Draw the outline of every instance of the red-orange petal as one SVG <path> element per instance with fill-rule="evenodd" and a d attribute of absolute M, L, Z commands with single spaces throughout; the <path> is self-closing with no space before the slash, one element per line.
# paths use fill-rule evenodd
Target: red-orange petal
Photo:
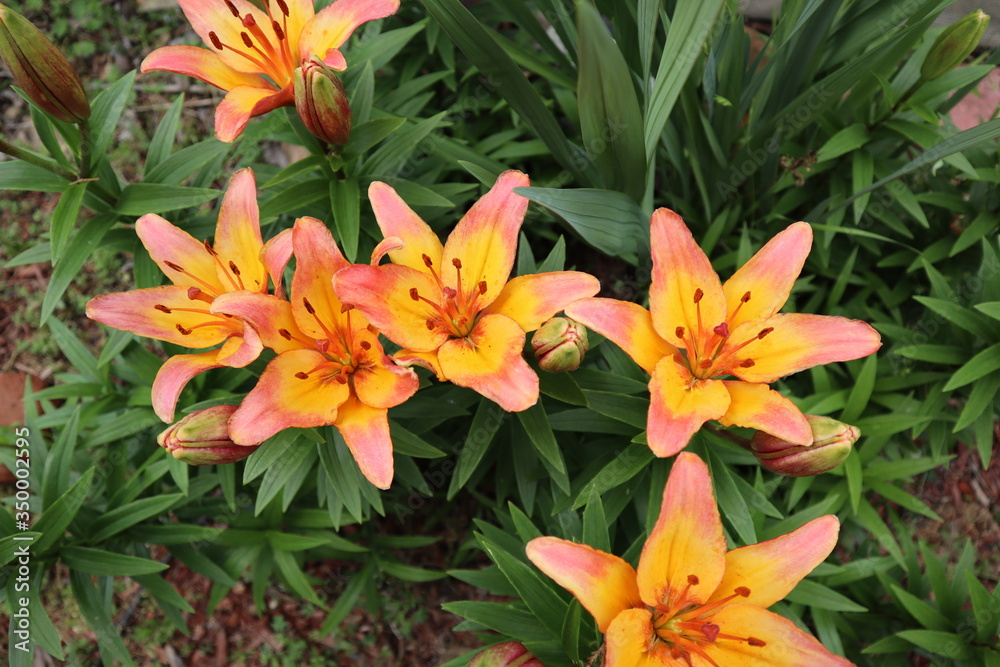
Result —
<path fill-rule="evenodd" d="M 193 378 L 204 371 L 222 366 L 216 361 L 217 351 L 213 350 L 195 354 L 176 355 L 168 359 L 159 369 L 152 385 L 151 396 L 153 410 L 162 421 L 169 423 L 173 421 L 177 401 L 186 384 Z"/>
<path fill-rule="evenodd" d="M 208 47 L 214 49 L 210 33 L 214 32 L 221 42 L 237 48 L 244 48 L 240 33 L 245 30 L 240 18 L 235 18 L 222 0 L 178 0 L 179 5 L 194 30 Z M 215 50 L 224 61 L 233 68 L 242 72 L 260 72 L 254 65 L 231 50 L 225 49 L 221 51 Z M 270 22 L 262 11 L 245 0 L 230 0 L 242 17 L 251 14 L 258 25 L 269 26 Z"/>
<path fill-rule="evenodd" d="M 610 625 L 605 637 L 606 647 L 605 666 L 610 667 L 686 667 L 687 663 L 671 658 L 669 646 L 656 638 L 652 622 L 652 615 L 649 609 L 629 609 L 619 614 Z M 695 662 L 696 667 L 706 667 L 699 662 Z"/>
<path fill-rule="evenodd" d="M 293 242 L 296 265 L 292 283 L 291 294 L 292 311 L 300 329 L 314 339 L 330 339 L 332 333 L 346 325 L 346 316 L 342 311 L 342 304 L 334 291 L 331 281 L 333 275 L 349 265 L 337 246 L 329 229 L 319 220 L 309 217 L 296 219 L 293 229 Z M 361 317 L 352 317 L 352 327 L 361 328 L 368 325 Z M 310 314 L 307 301 L 314 314 Z"/>
<path fill-rule="evenodd" d="M 605 298 L 587 298 L 568 305 L 565 309 L 567 315 L 611 340 L 625 351 L 639 365 L 648 373 L 652 374 L 657 363 L 665 357 L 671 357 L 678 352 L 677 348 L 665 341 L 654 329 L 650 312 L 638 304 Z"/>
<path fill-rule="evenodd" d="M 809 522 L 788 534 L 763 542 L 729 551 L 726 555 L 726 566 L 724 578 L 708 602 L 712 602 L 732 595 L 739 589 L 749 594 L 737 599 L 738 602 L 766 608 L 783 599 L 805 576 L 826 559 L 836 545 L 839 531 L 839 521 L 834 515 L 826 515 Z"/>
<path fill-rule="evenodd" d="M 402 199 L 390 185 L 376 181 L 371 184 L 368 191 L 368 196 L 378 224 L 385 238 L 396 237 L 401 239 L 404 245 L 400 248 L 389 250 L 388 254 L 393 263 L 406 266 L 424 272 L 430 272 L 424 261 L 425 255 L 430 259 L 435 270 L 440 272 L 443 247 L 437 235 Z"/>
<path fill-rule="evenodd" d="M 375 267 L 364 265 L 352 265 L 337 273 L 333 279 L 334 290 L 343 302 L 354 306 L 385 336 L 400 346 L 419 352 L 427 352 L 435 350 L 449 338 L 448 333 L 438 328 L 428 329 L 427 322 L 438 314 L 431 307 L 422 301 L 415 301 L 411 296 L 411 290 L 415 289 L 418 296 L 441 302 L 441 290 L 429 275 L 405 266 L 388 264 Z"/>
<path fill-rule="evenodd" d="M 215 118 L 215 135 L 220 141 L 231 143 L 241 134 L 251 117 L 261 115 L 279 107 L 292 104 L 294 100 L 290 85 L 280 90 L 269 88 L 246 86 L 238 86 L 230 90 L 216 109 Z"/>
<path fill-rule="evenodd" d="M 691 604 L 703 604 L 717 588 L 724 576 L 726 545 L 722 525 L 707 465 L 696 455 L 685 452 L 677 456 L 665 487 L 659 517 L 643 548 L 638 567 L 638 585 L 643 601 L 650 606 L 682 607 Z"/>
<path fill-rule="evenodd" d="M 263 245 L 260 228 L 255 177 L 251 169 L 245 168 L 234 173 L 231 178 L 219 212 L 213 248 L 218 255 L 219 262 L 216 267 L 220 283 L 228 289 L 245 289 L 259 292 L 267 290 L 267 271 L 261 260 Z"/>
<path fill-rule="evenodd" d="M 791 225 L 770 240 L 723 285 L 729 314 L 739 309 L 737 315 L 729 320 L 728 325 L 731 331 L 744 322 L 767 318 L 778 312 L 785 303 L 810 251 L 813 237 L 811 226 L 803 221 Z M 749 293 L 750 299 L 741 305 L 742 299 Z"/>
<path fill-rule="evenodd" d="M 447 238 L 442 257 L 442 277 L 446 285 L 457 286 L 457 269 L 453 262 L 458 259 L 461 263 L 462 290 L 466 295 L 480 289 L 480 282 L 486 282 L 486 292 L 479 297 L 480 308 L 485 307 L 495 300 L 508 280 L 516 254 L 517 237 L 528 206 L 528 199 L 513 192 L 515 188 L 530 185 L 528 177 L 519 171 L 507 171 L 500 175 L 493 188 L 474 204 Z"/>
<path fill-rule="evenodd" d="M 238 86 L 248 86 L 265 88 L 271 85 L 261 75 L 235 70 L 220 56 L 219 52 L 193 46 L 166 46 L 157 49 L 146 56 L 141 65 L 141 72 L 166 71 L 193 77 L 218 88 L 227 91 Z"/>
<path fill-rule="evenodd" d="M 175 285 L 190 286 L 218 294 L 229 289 L 220 282 L 216 272 L 216 263 L 206 250 L 203 243 L 156 214 L 146 214 L 137 220 L 135 227 L 136 233 L 155 263 Z M 172 269 L 170 264 L 180 267 L 183 271 Z"/>
<path fill-rule="evenodd" d="M 650 449 L 659 457 L 671 456 L 682 450 L 706 421 L 722 418 L 730 407 L 730 395 L 722 381 L 712 379 L 702 380 L 694 378 L 686 368 L 676 362 L 673 357 L 664 357 L 657 363 L 650 381 L 650 403 L 647 426 L 647 439 Z"/>
<path fill-rule="evenodd" d="M 279 354 L 291 350 L 307 347 L 312 341 L 299 330 L 292 315 L 291 304 L 275 296 L 246 291 L 224 293 L 211 303 L 211 312 L 229 314 L 244 321 L 257 331 L 263 344 Z M 280 332 L 286 332 L 287 336 Z"/>
<path fill-rule="evenodd" d="M 733 604 L 723 608 L 710 617 L 711 622 L 719 626 L 721 635 L 714 643 L 703 645 L 706 654 L 719 665 L 737 665 L 744 667 L 847 667 L 853 664 L 841 656 L 833 655 L 813 637 L 800 629 L 790 620 L 756 606 L 745 604 Z M 730 637 L 746 638 L 741 640 L 723 638 Z"/>
<path fill-rule="evenodd" d="M 298 349 L 280 354 L 268 364 L 254 389 L 248 394 L 230 420 L 230 435 L 235 443 L 241 445 L 257 445 L 285 428 L 298 427 L 303 428 L 334 424 L 339 406 L 350 396 L 349 385 L 326 378 L 323 370 L 313 371 L 316 367 L 328 362 L 325 356 L 314 350 Z M 303 379 L 300 374 L 309 374 Z"/>
<path fill-rule="evenodd" d="M 195 349 L 210 347 L 221 343 L 232 334 L 242 332 L 242 323 L 210 314 L 209 304 L 188 298 L 188 288 L 181 286 L 162 286 L 103 295 L 94 298 L 87 305 L 86 313 L 89 318 L 111 327 Z M 187 312 L 188 308 L 205 312 Z"/>
<path fill-rule="evenodd" d="M 806 445 L 811 444 L 813 437 L 811 428 L 803 413 L 793 402 L 765 384 L 759 384 L 740 381 L 723 381 L 731 397 L 731 402 L 725 414 L 717 419 L 725 426 L 739 426 L 763 431 L 793 444 Z"/>
<path fill-rule="evenodd" d="M 365 22 L 387 17 L 395 13 L 399 7 L 399 0 L 336 0 L 309 20 L 304 27 L 299 39 L 299 58 L 303 61 L 309 60 L 314 55 L 318 55 L 325 60 L 329 51 L 336 49 L 345 43 L 354 31 Z M 335 69 L 343 70 L 343 66 Z"/>
<path fill-rule="evenodd" d="M 386 409 L 369 407 L 352 395 L 339 409 L 335 423 L 365 477 L 378 488 L 388 489 L 392 482 L 394 471 L 392 445 Z"/>
<path fill-rule="evenodd" d="M 401 349 L 391 357 L 400 365 L 409 368 L 416 366 L 426 369 L 434 373 L 438 381 L 447 381 L 447 377 L 443 373 L 440 367 L 437 350 L 426 352 L 416 352 L 411 350 Z"/>
<path fill-rule="evenodd" d="M 498 313 L 508 316 L 519 324 L 525 332 L 534 331 L 544 322 L 573 303 L 581 299 L 595 295 L 600 289 L 600 282 L 590 274 L 574 271 L 561 271 L 538 274 L 533 274 L 516 277 L 508 282 L 490 306 L 483 311 L 487 313 Z"/>
<path fill-rule="evenodd" d="M 283 277 L 286 266 L 293 253 L 293 238 L 291 229 L 285 229 L 269 240 L 261 251 L 261 259 L 274 286 L 274 294 L 279 298 L 284 298 L 285 292 L 283 284 Z"/>
<path fill-rule="evenodd" d="M 572 593 L 594 617 L 601 632 L 607 632 L 608 627 L 618 614 L 627 609 L 642 607 L 643 603 L 638 590 L 634 568 L 618 556 L 606 553 L 584 544 L 579 544 L 553 537 L 542 537 L 531 540 L 527 545 L 526 553 L 532 563 L 561 586 Z"/>
<path fill-rule="evenodd" d="M 355 392 L 358 399 L 370 407 L 384 409 L 395 407 L 410 398 L 419 388 L 419 379 L 413 371 L 394 364 L 384 353 L 377 335 L 366 329 L 356 333 L 354 337 L 355 360 L 362 366 L 353 375 Z"/>
<path fill-rule="evenodd" d="M 730 339 L 734 344 L 753 338 L 766 329 L 772 330 L 763 338 L 755 341 L 741 350 L 733 359 L 751 359 L 754 364 L 748 366 L 736 365 L 728 372 L 748 382 L 769 383 L 779 378 L 818 365 L 861 358 L 877 352 L 881 345 L 880 334 L 869 325 L 861 321 L 839 317 L 805 314 L 779 314 L 767 319 L 745 323 L 732 332 Z"/>
<path fill-rule="evenodd" d="M 440 368 L 449 381 L 474 390 L 493 401 L 509 412 L 519 412 L 527 409 L 537 402 L 539 394 L 539 378 L 523 358 L 521 353 L 525 340 L 525 333 L 516 322 L 504 315 L 490 314 L 481 317 L 467 338 L 449 340 L 440 347 L 438 354 Z"/>
<path fill-rule="evenodd" d="M 265 347 L 256 331 L 250 326 L 243 326 L 241 334 L 230 336 L 217 351 L 217 360 L 219 364 L 235 368 L 241 368 L 256 360 Z"/>
<path fill-rule="evenodd" d="M 721 283 L 708 258 L 699 246 L 681 217 L 669 209 L 661 208 L 654 212 L 651 221 L 651 248 L 653 259 L 653 268 L 649 299 L 653 323 L 658 333 L 669 343 L 683 347 L 683 343 L 677 335 L 678 328 L 683 327 L 687 336 L 692 338 L 698 330 L 699 314 L 703 333 L 710 334 L 713 327 L 724 322 L 726 318 L 726 304 Z"/>

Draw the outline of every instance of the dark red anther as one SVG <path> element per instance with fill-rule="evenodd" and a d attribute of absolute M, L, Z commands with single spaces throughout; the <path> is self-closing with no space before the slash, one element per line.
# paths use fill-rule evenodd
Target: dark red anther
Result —
<path fill-rule="evenodd" d="M 278 331 L 279 335 L 286 339 L 287 340 L 292 340 L 292 336 L 290 332 L 288 330 L 284 329 L 279 329 Z"/>
<path fill-rule="evenodd" d="M 176 329 L 183 335 L 189 335 L 193 332 L 189 329 L 185 329 L 181 324 L 176 324 Z"/>
<path fill-rule="evenodd" d="M 757 638 L 752 637 L 748 637 L 747 641 L 750 646 L 762 647 L 766 646 L 766 642 Z"/>
<path fill-rule="evenodd" d="M 409 293 L 411 299 L 415 301 L 419 301 L 420 299 L 419 294 L 417 288 L 410 288 Z"/>
<path fill-rule="evenodd" d="M 281 27 L 277 22 L 272 20 L 272 28 L 278 40 L 281 41 L 285 40 L 285 36 L 284 32 Z"/>
<path fill-rule="evenodd" d="M 284 16 L 287 17 L 289 16 L 289 10 L 285 0 L 277 0 L 277 3 Z"/>
<path fill-rule="evenodd" d="M 695 304 L 699 303 L 702 298 L 703 298 L 704 294 L 703 290 L 701 288 L 697 288 L 695 291 L 693 300 Z"/>
<path fill-rule="evenodd" d="M 462 268 L 462 264 L 461 260 L 457 258 L 453 258 L 452 261 L 453 266 L 457 269 L 461 269 Z"/>
<path fill-rule="evenodd" d="M 744 586 L 741 586 L 736 588 L 734 592 L 738 595 L 742 597 L 747 598 L 750 596 L 751 592 L 749 588 Z"/>
<path fill-rule="evenodd" d="M 209 37 L 212 44 L 217 50 L 223 50 L 223 45 L 221 41 L 217 35 L 214 31 L 209 31 Z"/>
<path fill-rule="evenodd" d="M 353 305 L 346 304 L 342 304 L 341 309 L 341 314 L 346 313 L 355 308 Z"/>
<path fill-rule="evenodd" d="M 229 262 L 229 267 L 232 273 L 237 277 L 241 275 L 240 271 L 235 263 L 231 260 Z"/>
<path fill-rule="evenodd" d="M 303 372 L 297 372 L 295 375 L 296 378 L 305 380 L 309 377 L 307 373 Z"/>
<path fill-rule="evenodd" d="M 487 291 L 488 286 L 486 281 L 484 280 L 479 282 L 479 288 L 480 294 L 485 294 Z"/>
<path fill-rule="evenodd" d="M 678 326 L 675 330 L 675 336 L 681 340 L 684 336 L 685 331 L 684 327 Z"/>
<path fill-rule="evenodd" d="M 691 574 L 687 576 L 687 580 L 689 585 L 694 586 L 698 585 L 700 581 L 698 577 L 693 574 Z"/>
<path fill-rule="evenodd" d="M 748 291 L 741 297 L 741 302 L 744 303 L 748 303 L 751 298 L 751 293 L 752 292 Z"/>
<path fill-rule="evenodd" d="M 371 343 L 367 341 L 361 341 L 360 344 L 361 348 L 367 351 L 371 349 Z"/>
<path fill-rule="evenodd" d="M 315 314 L 315 310 L 310 303 L 307 298 L 303 297 L 303 304 L 306 310 L 310 315 Z"/>
<path fill-rule="evenodd" d="M 208 253 L 212 256 L 216 256 L 217 254 L 212 247 L 207 239 L 203 241 L 203 246 Z"/>
<path fill-rule="evenodd" d="M 233 3 L 229 0 L 224 0 L 227 7 L 236 19 L 240 17 L 239 12 Z"/>
<path fill-rule="evenodd" d="M 183 272 L 184 270 L 182 267 L 172 262 L 164 260 L 164 263 L 167 267 L 175 271 Z"/>
<path fill-rule="evenodd" d="M 249 48 L 253 48 L 254 45 L 249 35 L 245 32 L 241 32 L 240 34 L 243 41 L 245 45 Z"/>
<path fill-rule="evenodd" d="M 158 311 L 163 312 L 167 314 L 169 314 L 173 311 L 171 309 L 161 304 L 157 304 L 153 307 Z"/>
<path fill-rule="evenodd" d="M 706 370 L 712 367 L 713 363 L 711 360 L 706 359 L 701 361 L 699 365 L 700 367 L 701 368 Z"/>
<path fill-rule="evenodd" d="M 422 254 L 421 256 L 424 264 L 429 268 L 433 267 L 433 263 L 430 257 L 426 254 Z"/>
<path fill-rule="evenodd" d="M 739 366 L 743 368 L 749 368 L 754 366 L 755 362 L 751 359 L 748 358 L 740 362 Z"/>
<path fill-rule="evenodd" d="M 758 339 L 762 339 L 773 331 L 775 329 L 772 327 L 768 327 L 760 331 L 757 337 Z"/>
<path fill-rule="evenodd" d="M 435 329 L 435 325 L 433 321 L 429 319 L 428 319 L 425 324 L 426 324 L 426 328 L 431 331 Z"/>

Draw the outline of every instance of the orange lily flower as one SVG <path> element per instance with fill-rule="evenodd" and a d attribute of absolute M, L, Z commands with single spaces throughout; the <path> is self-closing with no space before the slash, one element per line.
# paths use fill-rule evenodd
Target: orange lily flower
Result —
<path fill-rule="evenodd" d="M 294 103 L 293 76 L 295 69 L 317 56 L 333 69 L 343 72 L 348 64 L 339 49 L 362 23 L 395 14 L 399 6 L 398 0 L 338 0 L 316 14 L 312 0 L 264 0 L 264 12 L 246 0 L 179 0 L 180 7 L 196 32 L 211 50 L 190 46 L 167 46 L 153 51 L 143 61 L 140 71 L 168 71 L 194 77 L 228 93 L 216 110 L 216 137 L 230 143 L 238 137 L 251 117 L 261 115 L 276 108 Z"/>
<path fill-rule="evenodd" d="M 512 190 L 530 184 L 527 175 L 513 170 L 500 175 L 493 188 L 468 211 L 443 245 L 431 228 L 410 209 L 390 186 L 375 181 L 368 192 L 379 225 L 386 239 L 381 245 L 394 263 L 381 266 L 353 265 L 334 276 L 334 287 L 342 300 L 357 307 L 387 337 L 405 349 L 394 355 L 399 363 L 424 366 L 434 371 L 439 379 L 473 389 L 508 411 L 523 411 L 538 402 L 539 378 L 521 356 L 526 334 L 577 299 L 594 295 L 600 290 L 597 279 L 585 273 L 566 271 L 521 276 L 507 282 L 515 260 L 517 237 L 529 202 Z"/>
<path fill-rule="evenodd" d="M 785 536 L 728 551 L 707 465 L 693 453 L 678 455 L 664 490 L 660 515 L 644 546 L 636 570 L 623 559 L 588 546 L 552 537 L 535 538 L 527 546 L 527 556 L 540 570 L 572 593 L 595 619 L 605 637 L 606 667 L 740 666 L 747 667 L 827 667 L 851 665 L 848 660 L 830 653 L 814 638 L 791 621 L 766 609 L 787 595 L 808 574 L 830 554 L 837 541 L 839 522 L 833 514 L 817 518 Z"/>
<path fill-rule="evenodd" d="M 805 222 L 794 223 L 772 239 L 723 285 L 680 216 L 667 209 L 656 210 L 651 219 L 653 269 L 649 311 L 638 305 L 610 299 L 583 299 L 566 308 L 567 315 L 614 341 L 651 375 L 647 437 L 650 448 L 659 457 L 672 456 L 684 448 L 698 429 L 708 420 L 765 431 L 793 444 L 806 445 L 812 441 L 811 427 L 800 410 L 788 399 L 767 386 L 779 378 L 821 364 L 856 359 L 874 353 L 881 346 L 879 333 L 864 322 L 838 317 L 803 314 L 775 314 L 784 305 L 808 255 L 812 241 L 812 228 Z"/>
<path fill-rule="evenodd" d="M 155 413 L 165 422 L 172 422 L 178 397 L 188 382 L 203 371 L 223 366 L 242 367 L 257 359 L 264 346 L 256 331 L 238 319 L 213 313 L 210 308 L 213 300 L 226 292 L 244 290 L 267 293 L 269 275 L 279 291 L 282 273 L 291 253 L 291 236 L 283 232 L 264 245 L 261 236 L 254 174 L 249 168 L 233 174 L 219 212 L 214 245 L 196 240 L 189 234 L 155 214 L 144 215 L 136 223 L 136 233 L 157 265 L 171 281 L 172 285 L 102 295 L 91 300 L 86 307 L 87 316 L 107 326 L 191 348 L 221 347 L 199 353 L 176 355 L 167 360 L 159 370 L 152 386 L 152 403 Z"/>
<path fill-rule="evenodd" d="M 388 408 L 401 404 L 416 392 L 420 381 L 412 370 L 398 366 L 385 354 L 378 337 L 361 313 L 341 303 L 331 287 L 330 275 L 349 266 L 324 223 L 312 218 L 299 218 L 292 229 L 296 264 L 291 291 L 291 302 L 262 293 L 234 292 L 219 297 L 212 305 L 213 312 L 224 313 L 249 322 L 259 333 L 264 344 L 278 352 L 229 421 L 229 437 L 238 445 L 256 445 L 284 428 L 334 425 L 343 436 L 364 475 L 379 488 L 388 489 L 393 477 L 393 458 L 387 414 Z"/>

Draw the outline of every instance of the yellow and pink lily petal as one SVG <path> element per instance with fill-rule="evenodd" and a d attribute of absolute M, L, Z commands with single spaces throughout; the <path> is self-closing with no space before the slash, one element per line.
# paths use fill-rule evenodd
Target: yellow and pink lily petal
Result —
<path fill-rule="evenodd" d="M 606 666 L 749 665 L 784 667 L 851 665 L 845 658 L 831 654 L 815 639 L 788 620 L 764 609 L 784 596 L 833 551 L 840 526 L 835 516 L 819 517 L 785 536 L 728 552 L 707 466 L 695 454 L 683 453 L 677 457 L 665 488 L 659 517 L 642 550 L 637 570 L 620 558 L 588 546 L 551 537 L 534 538 L 527 546 L 527 556 L 539 569 L 572 593 L 593 616 L 605 636 Z"/>
<path fill-rule="evenodd" d="M 761 430 L 798 445 L 811 443 L 811 430 L 802 412 L 788 399 L 767 386 L 781 377 L 818 365 L 861 358 L 879 350 L 881 336 L 867 323 L 840 317 L 780 313 L 811 249 L 812 229 L 806 222 L 794 223 L 773 238 L 723 285 L 682 219 L 673 211 L 659 208 L 650 219 L 653 269 L 649 311 L 637 305 L 608 299 L 582 299 L 566 308 L 567 315 L 614 341 L 651 375 L 647 437 L 651 450 L 662 458 L 680 452 L 706 421 L 717 420 L 727 426 L 735 425 Z"/>
<path fill-rule="evenodd" d="M 376 266 L 354 265 L 337 273 L 333 282 L 340 299 L 358 308 L 379 331 L 404 349 L 394 357 L 401 363 L 432 369 L 438 379 L 473 389 L 511 412 L 526 410 L 538 401 L 538 377 L 522 357 L 526 334 L 576 300 L 597 294 L 600 285 L 594 276 L 570 270 L 509 278 L 515 258 L 518 234 L 527 210 L 528 201 L 513 190 L 530 184 L 527 175 L 514 170 L 501 174 L 493 187 L 469 209 L 443 245 L 431 228 L 388 185 L 378 182 L 371 184 L 369 195 L 391 264 Z"/>
<path fill-rule="evenodd" d="M 279 355 L 269 363 L 259 380 L 230 419 L 230 438 L 239 445 L 256 445 L 285 428 L 333 425 L 339 430 L 364 475 L 379 488 L 389 488 L 393 477 L 393 458 L 387 411 L 415 394 L 420 381 L 412 370 L 398 366 L 384 352 L 383 347 L 362 313 L 341 303 L 331 285 L 330 276 L 349 266 L 325 225 L 314 218 L 299 218 L 292 229 L 292 241 L 296 262 L 289 302 L 272 295 L 244 291 L 225 294 L 214 301 L 212 310 L 248 322 Z"/>
<path fill-rule="evenodd" d="M 290 248 L 281 236 L 264 245 L 261 237 L 254 175 L 248 168 L 233 174 L 220 209 L 214 243 L 199 241 L 154 213 L 143 216 L 136 222 L 136 232 L 152 259 L 173 284 L 99 296 L 87 304 L 87 316 L 110 327 L 194 349 L 219 347 L 196 354 L 176 355 L 161 366 L 152 388 L 153 411 L 165 422 L 171 422 L 179 394 L 190 380 L 203 371 L 221 366 L 242 367 L 255 360 L 264 347 L 260 337 L 240 319 L 212 312 L 211 303 L 220 295 L 234 291 L 268 292 L 270 276 L 280 285 L 280 276 L 289 258 Z"/>
<path fill-rule="evenodd" d="M 294 102 L 293 77 L 295 69 L 315 56 L 335 70 L 342 71 L 348 66 L 339 49 L 357 28 L 365 22 L 390 16 L 398 10 L 399 0 L 337 0 L 316 14 L 313 0 L 265 0 L 263 10 L 245 0 L 179 0 L 181 8 L 194 30 L 210 49 L 188 46 L 168 46 L 155 50 L 146 57 L 141 66 L 141 71 L 169 71 L 193 77 L 228 92 L 216 111 L 216 136 L 223 141 L 230 142 L 240 135 L 250 118 Z"/>

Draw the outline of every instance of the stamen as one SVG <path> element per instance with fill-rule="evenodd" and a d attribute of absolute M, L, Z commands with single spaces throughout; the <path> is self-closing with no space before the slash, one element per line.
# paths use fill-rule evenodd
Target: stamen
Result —
<path fill-rule="evenodd" d="M 751 359 L 748 358 L 740 362 L 739 366 L 743 368 L 749 368 L 754 366 L 755 362 Z"/>
<path fill-rule="evenodd" d="M 487 282 L 484 280 L 479 282 L 479 290 L 481 295 L 484 295 L 487 291 L 487 286 L 488 288 Z"/>
<path fill-rule="evenodd" d="M 347 384 L 348 382 L 348 378 L 343 376 L 339 374 L 333 377 L 340 384 Z"/>
<path fill-rule="evenodd" d="M 678 326 L 675 330 L 675 336 L 679 339 L 683 339 L 685 331 L 684 327 L 680 326 Z"/>
<path fill-rule="evenodd" d="M 693 300 L 695 304 L 699 303 L 702 298 L 703 298 L 704 294 L 703 290 L 701 288 L 697 288 L 695 291 Z"/>
<path fill-rule="evenodd" d="M 285 35 L 281 27 L 277 22 L 272 20 L 272 28 L 274 32 L 278 39 L 282 41 L 285 40 Z"/>
<path fill-rule="evenodd" d="M 297 372 L 295 375 L 296 378 L 306 380 L 304 379 L 308 379 L 309 375 L 307 373 L 303 372 Z"/>
<path fill-rule="evenodd" d="M 713 363 L 711 359 L 705 359 L 700 362 L 699 367 L 706 370 L 712 367 Z"/>
<path fill-rule="evenodd" d="M 214 31 L 210 31 L 209 36 L 210 40 L 215 48 L 220 51 L 224 50 L 224 46 L 218 36 Z"/>
<path fill-rule="evenodd" d="M 699 579 L 696 575 L 692 574 L 688 575 L 687 580 L 689 585 L 694 586 L 698 585 L 700 580 Z"/>
<path fill-rule="evenodd" d="M 229 267 L 233 274 L 238 277 L 242 274 L 241 273 L 236 264 L 231 260 L 229 262 Z"/>
<path fill-rule="evenodd" d="M 751 592 L 750 588 L 743 586 L 741 586 L 736 588 L 734 592 L 738 595 L 743 596 L 741 597 L 747 598 L 750 596 Z"/>
<path fill-rule="evenodd" d="M 186 271 L 180 266 L 172 262 L 164 260 L 164 264 L 173 270 L 186 273 Z"/>
<path fill-rule="evenodd" d="M 457 258 L 453 258 L 452 263 L 453 265 L 457 270 L 461 270 L 462 266 L 462 264 L 461 260 Z"/>
<path fill-rule="evenodd" d="M 244 31 L 241 31 L 240 35 L 244 43 L 248 48 L 252 48 L 256 49 L 256 48 L 248 33 Z"/>
<path fill-rule="evenodd" d="M 428 268 L 432 268 L 433 267 L 433 263 L 430 257 L 426 254 L 422 254 L 422 258 L 423 262 Z"/>
<path fill-rule="evenodd" d="M 748 291 L 741 297 L 741 303 L 746 303 L 750 301 L 751 297 L 751 293 L 752 292 Z"/>
<path fill-rule="evenodd" d="M 307 312 L 311 315 L 315 315 L 315 310 L 310 303 L 307 298 L 303 297 L 302 301 L 305 308 Z"/>
<path fill-rule="evenodd" d="M 290 14 L 288 7 L 285 0 L 276 0 L 276 2 L 285 17 L 288 17 Z"/>
<path fill-rule="evenodd" d="M 227 7 L 231 12 L 235 18 L 239 18 L 240 16 L 239 12 L 233 3 L 229 0 L 224 0 Z"/>
<path fill-rule="evenodd" d="M 342 314 L 347 313 L 355 308 L 353 305 L 346 304 L 342 304 L 341 308 L 341 312 Z"/>
<path fill-rule="evenodd" d="M 774 328 L 772 327 L 768 327 L 764 329 L 756 336 L 758 340 L 762 339 L 770 333 L 773 332 Z"/>
<path fill-rule="evenodd" d="M 365 350 L 370 350 L 372 346 L 370 345 L 372 344 L 367 341 L 361 341 L 360 343 L 360 347 Z"/>
<path fill-rule="evenodd" d="M 433 331 L 436 327 L 436 326 L 434 322 L 430 319 L 428 319 L 425 324 L 427 329 Z"/>
<path fill-rule="evenodd" d="M 217 256 L 218 253 L 214 250 L 207 239 L 202 243 L 205 249 L 212 257 Z"/>
<path fill-rule="evenodd" d="M 765 641 L 752 637 L 748 637 L 747 641 L 750 646 L 761 647 L 767 646 Z"/>
<path fill-rule="evenodd" d="M 168 314 L 169 314 L 173 311 L 171 309 L 161 304 L 157 304 L 153 307 L 159 311 Z"/>
<path fill-rule="evenodd" d="M 190 335 L 193 331 L 189 329 L 186 329 L 179 323 L 175 325 L 176 329 L 183 335 Z"/>
<path fill-rule="evenodd" d="M 419 295 L 417 288 L 412 288 L 409 290 L 409 294 L 412 300 L 416 301 L 420 301 L 421 297 Z"/>
<path fill-rule="evenodd" d="M 279 335 L 280 335 L 287 340 L 292 340 L 292 336 L 290 332 L 288 330 L 284 329 L 279 329 L 278 331 Z"/>

